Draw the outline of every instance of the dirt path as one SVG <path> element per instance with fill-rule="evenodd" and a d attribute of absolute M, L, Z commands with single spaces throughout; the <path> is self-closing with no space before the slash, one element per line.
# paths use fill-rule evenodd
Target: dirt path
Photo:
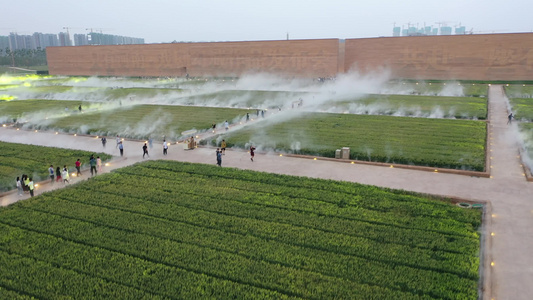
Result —
<path fill-rule="evenodd" d="M 227 151 L 222 163 L 223 167 L 231 167 L 283 174 L 349 181 L 417 192 L 491 202 L 492 216 L 488 223 L 491 227 L 486 229 L 494 235 L 488 235 L 490 246 L 485 253 L 489 272 L 485 273 L 491 292 L 484 294 L 484 299 L 532 299 L 533 292 L 533 256 L 529 254 L 533 248 L 533 235 L 529 233 L 533 225 L 533 184 L 525 180 L 519 159 L 516 138 L 517 128 L 515 124 L 507 125 L 507 102 L 501 86 L 491 86 L 489 93 L 489 111 L 491 169 L 492 179 L 449 174 L 354 164 L 280 156 L 274 153 L 257 154 L 254 162 L 250 162 L 249 153 L 242 151 Z M 96 151 L 103 151 L 100 139 L 68 135 L 57 135 L 45 132 L 17 131 L 13 129 L 0 129 L 0 140 L 4 141 Z M 169 159 L 190 162 L 216 164 L 215 150 L 211 148 L 201 148 L 185 151 L 181 144 L 170 146 L 166 158 L 162 153 L 162 145 L 158 143 L 150 151 L 151 159 Z M 142 161 L 142 142 L 125 141 L 125 157 L 112 162 L 110 166 L 104 168 L 104 172 Z M 0 203 L 4 206 L 22 199 L 14 193 L 0 199 Z M 109 139 L 105 152 L 116 156 L 120 155 L 113 139 Z M 37 194 L 62 186 L 62 184 L 46 185 L 39 186 Z M 81 178 L 75 178 L 74 182 L 82 180 L 91 175 L 85 175 Z"/>

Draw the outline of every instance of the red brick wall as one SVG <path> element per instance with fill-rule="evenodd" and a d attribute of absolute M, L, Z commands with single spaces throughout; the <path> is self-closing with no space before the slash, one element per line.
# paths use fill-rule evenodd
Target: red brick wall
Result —
<path fill-rule="evenodd" d="M 363 39 L 352 39 L 346 40 L 345 53 L 345 67 L 347 71 L 351 68 L 364 72 L 373 70 L 389 69 L 395 78 L 427 79 L 499 80 L 533 80 L 533 33 L 517 33 L 513 34 L 459 35 L 451 36 L 395 37 Z"/>
<path fill-rule="evenodd" d="M 244 73 L 256 71 L 276 73 L 292 76 L 317 77 L 334 76 L 338 70 L 338 39 L 328 39 L 326 40 L 299 40 L 277 41 L 196 43 L 156 44 L 137 45 L 103 46 L 47 47 L 47 56 L 50 74 L 59 75 L 146 76 L 183 76 L 186 72 L 193 76 L 209 75 L 220 76 L 238 76 Z"/>
<path fill-rule="evenodd" d="M 373 38 L 367 39 L 348 39 L 344 43 L 338 39 L 270 41 L 160 44 L 105 46 L 52 47 L 47 48 L 47 55 L 50 74 L 59 75 L 147 76 L 182 76 L 188 73 L 192 76 L 238 76 L 244 73 L 257 71 L 304 77 L 327 77 L 354 69 L 363 73 L 376 70 L 389 69 L 394 78 L 427 79 L 490 80 L 533 80 L 533 33 L 506 34 Z"/>

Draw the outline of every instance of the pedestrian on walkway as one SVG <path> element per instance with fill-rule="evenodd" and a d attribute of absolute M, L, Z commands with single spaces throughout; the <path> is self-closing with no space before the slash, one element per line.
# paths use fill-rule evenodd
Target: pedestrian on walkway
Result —
<path fill-rule="evenodd" d="M 165 139 L 163 142 L 163 155 L 167 155 L 168 145 Z"/>
<path fill-rule="evenodd" d="M 29 182 L 28 187 L 29 187 L 30 197 L 33 197 L 34 195 L 34 183 L 32 179 L 33 178 L 29 178 Z"/>
<path fill-rule="evenodd" d="M 147 155 L 148 155 L 149 158 L 148 149 L 147 143 L 144 143 L 143 148 L 142 146 L 143 152 L 143 160 L 146 154 Z"/>
<path fill-rule="evenodd" d="M 54 170 L 53 165 L 50 165 L 49 170 L 49 175 L 51 180 L 51 184 L 55 183 L 54 182 Z"/>
<path fill-rule="evenodd" d="M 64 165 L 64 167 L 62 171 L 63 184 L 64 183 L 70 183 L 69 180 L 69 175 L 68 170 L 66 165 Z"/>
<path fill-rule="evenodd" d="M 217 164 L 220 168 L 221 167 L 222 159 L 222 154 L 220 149 L 218 147 L 216 150 L 216 156 Z"/>
<path fill-rule="evenodd" d="M 215 133 L 216 129 L 216 124 L 214 121 L 212 124 L 212 132 Z"/>
<path fill-rule="evenodd" d="M 58 166 L 56 169 L 56 182 L 61 182 L 61 178 L 62 179 L 60 167 Z"/>
<path fill-rule="evenodd" d="M 246 116 L 246 121 L 248 122 L 250 119 L 249 113 L 247 113 Z"/>
<path fill-rule="evenodd" d="M 20 177 L 17 177 L 16 182 L 16 184 L 18 192 L 18 196 L 22 196 L 23 194 L 22 183 Z"/>
<path fill-rule="evenodd" d="M 91 176 L 97 175 L 97 171 L 96 167 L 97 163 L 96 158 L 95 160 L 94 155 L 91 155 L 89 163 L 90 163 L 90 168 Z M 93 175 L 93 171 L 94 171 L 94 175 Z"/>
<path fill-rule="evenodd" d="M 512 119 L 514 118 L 512 111 L 508 116 L 508 120 L 507 124 L 511 124 L 512 123 Z"/>
<path fill-rule="evenodd" d="M 29 183 L 30 181 L 27 175 L 23 174 L 23 189 L 25 192 L 29 192 Z"/>
<path fill-rule="evenodd" d="M 106 137 L 102 137 L 101 140 L 103 147 L 104 148 L 105 148 L 107 141 Z"/>
<path fill-rule="evenodd" d="M 99 156 L 97 156 L 96 163 L 97 163 L 98 171 L 98 172 L 102 172 L 102 162 Z"/>
<path fill-rule="evenodd" d="M 250 150 L 251 160 L 253 163 L 254 159 L 253 161 L 254 157 L 254 152 L 256 148 L 252 146 L 250 146 Z"/>
<path fill-rule="evenodd" d="M 121 140 L 118 134 L 116 137 L 116 148 L 119 148 L 119 143 L 120 145 Z"/>
<path fill-rule="evenodd" d="M 226 120 L 224 124 L 226 132 L 228 129 L 229 131 L 229 124 L 227 120 Z"/>
<path fill-rule="evenodd" d="M 77 176 L 81 176 L 82 175 L 81 170 L 81 163 L 80 159 L 77 159 L 76 163 L 75 161 L 75 166 L 77 170 Z"/>
<path fill-rule="evenodd" d="M 221 143 L 221 152 L 224 156 L 225 155 L 226 145 L 227 147 L 226 141 L 223 139 Z"/>
<path fill-rule="evenodd" d="M 123 156 L 123 152 L 124 150 L 122 141 L 120 141 L 118 145 L 118 149 L 119 147 L 121 157 Z"/>

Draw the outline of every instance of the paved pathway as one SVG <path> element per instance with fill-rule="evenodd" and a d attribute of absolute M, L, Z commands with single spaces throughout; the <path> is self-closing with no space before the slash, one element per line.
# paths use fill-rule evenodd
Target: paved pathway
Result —
<path fill-rule="evenodd" d="M 506 100 L 501 86 L 491 86 L 489 93 L 489 118 L 491 150 L 491 170 L 492 178 L 482 178 L 358 164 L 354 164 L 280 156 L 274 153 L 257 154 L 254 162 L 250 162 L 249 153 L 242 151 L 227 151 L 223 159 L 223 166 L 268 172 L 349 181 L 411 191 L 490 202 L 492 214 L 489 218 L 487 231 L 494 234 L 488 236 L 488 248 L 485 253 L 488 272 L 485 273 L 487 293 L 484 294 L 484 299 L 533 299 L 533 254 L 533 234 L 529 233 L 533 225 L 533 184 L 525 180 L 521 163 L 518 157 L 517 128 L 515 124 L 507 125 L 507 115 Z M 4 141 L 49 146 L 80 149 L 91 151 L 103 151 L 100 140 L 95 138 L 39 132 L 22 131 L 6 128 L 0 130 L 0 140 Z M 201 148 L 185 151 L 181 145 L 171 145 L 167 157 L 162 156 L 162 144 L 154 144 L 154 148 L 150 150 L 151 159 L 167 159 L 191 162 L 216 164 L 215 151 L 211 148 Z M 142 142 L 125 141 L 125 157 L 112 162 L 109 167 L 104 167 L 104 172 L 142 161 Z M 2 206 L 21 200 L 15 194 L 4 196 L 0 201 Z M 118 156 L 118 151 L 115 147 L 114 140 L 110 138 L 105 152 Z M 40 186 L 36 194 L 62 186 L 61 184 L 49 185 Z M 87 174 L 81 179 L 74 179 L 74 182 L 87 178 Z"/>

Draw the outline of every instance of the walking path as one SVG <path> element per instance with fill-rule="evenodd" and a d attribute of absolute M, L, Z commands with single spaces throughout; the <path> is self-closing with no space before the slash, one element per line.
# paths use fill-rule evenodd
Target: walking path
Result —
<path fill-rule="evenodd" d="M 530 253 L 533 248 L 533 235 L 529 232 L 533 225 L 533 184 L 525 180 L 518 153 L 517 132 L 517 124 L 507 125 L 507 102 L 501 86 L 491 86 L 489 92 L 489 130 L 491 179 L 450 174 L 426 172 L 406 169 L 382 167 L 362 164 L 351 164 L 332 161 L 306 159 L 283 156 L 274 153 L 256 154 L 254 162 L 251 163 L 248 152 L 228 150 L 223 158 L 222 166 L 267 172 L 347 181 L 430 194 L 461 198 L 490 203 L 491 215 L 487 216 L 487 236 L 485 254 L 485 290 L 483 299 L 533 299 L 533 257 Z M 103 149 L 99 138 L 56 134 L 47 132 L 17 131 L 11 128 L 0 129 L 0 141 L 79 149 L 98 152 L 105 152 L 119 157 L 119 152 L 111 138 L 108 143 L 107 148 Z M 215 148 L 201 148 L 185 151 L 181 144 L 169 146 L 167 157 L 163 155 L 162 144 L 155 143 L 154 148 L 150 150 L 150 159 L 165 159 L 199 163 L 216 164 Z M 142 161 L 142 142 L 124 141 L 124 157 L 113 161 L 108 167 L 104 167 L 104 172 Z M 4 206 L 22 199 L 14 193 L 0 199 L 0 204 Z M 64 186 L 44 184 L 37 189 L 37 194 Z M 80 178 L 75 178 L 74 182 L 86 179 L 91 175 L 85 175 Z"/>

